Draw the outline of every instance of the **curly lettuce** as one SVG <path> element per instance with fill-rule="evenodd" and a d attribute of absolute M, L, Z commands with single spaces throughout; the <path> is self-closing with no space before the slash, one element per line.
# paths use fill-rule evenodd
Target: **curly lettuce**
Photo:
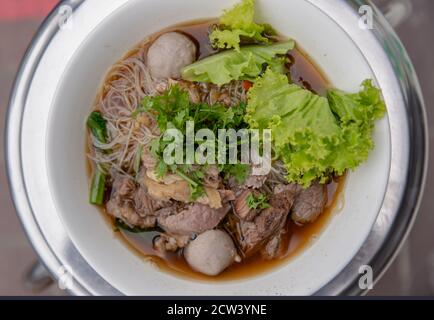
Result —
<path fill-rule="evenodd" d="M 366 80 L 363 84 L 363 89 L 358 93 L 350 94 L 337 90 L 329 90 L 327 97 L 319 96 L 294 84 L 289 84 L 286 76 L 268 69 L 260 79 L 255 82 L 248 94 L 248 105 L 245 120 L 253 128 L 271 128 L 276 157 L 283 161 L 286 169 L 288 182 L 299 183 L 306 187 L 316 180 L 324 182 L 334 173 L 340 175 L 349 169 L 354 169 L 367 159 L 369 153 L 373 146 L 372 133 L 375 121 L 381 118 L 386 111 L 380 90 L 374 87 L 371 80 Z"/>
<path fill-rule="evenodd" d="M 254 22 L 255 6 L 254 0 L 242 0 L 242 1 L 229 10 L 225 10 L 224 14 L 220 18 L 219 23 L 219 27 L 213 30 L 210 34 L 210 40 L 214 47 L 225 49 L 233 48 L 238 51 L 240 50 L 240 43 L 242 38 L 246 38 L 252 41 L 262 43 L 268 43 L 269 40 L 262 35 L 267 29 L 267 25 L 258 24 Z"/>
<path fill-rule="evenodd" d="M 245 46 L 238 51 L 234 50 L 227 50 L 203 59 L 185 67 L 181 70 L 182 78 L 185 80 L 201 82 L 210 82 L 218 85 L 222 85 L 230 82 L 233 80 L 246 80 L 255 81 L 258 76 L 262 73 L 265 65 L 269 66 L 275 73 L 283 73 L 285 60 L 282 56 L 294 48 L 295 44 L 293 40 L 271 45 L 263 45 Z"/>

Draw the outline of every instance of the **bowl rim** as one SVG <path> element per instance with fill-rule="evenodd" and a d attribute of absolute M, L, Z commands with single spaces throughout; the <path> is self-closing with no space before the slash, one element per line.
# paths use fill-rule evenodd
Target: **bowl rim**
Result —
<path fill-rule="evenodd" d="M 377 272 L 377 281 L 390 264 L 411 229 L 423 192 L 427 169 L 428 146 L 426 118 L 423 99 L 416 75 L 404 48 L 394 32 L 379 11 L 375 7 L 376 28 L 362 35 L 350 23 L 347 17 L 355 14 L 362 1 L 355 0 L 349 1 L 337 0 L 333 1 L 307 0 L 337 22 L 350 36 L 362 52 L 376 74 L 391 74 L 398 79 L 398 71 L 401 75 L 399 85 L 405 101 L 406 111 L 388 121 L 396 121 L 395 125 L 391 122 L 392 150 L 391 167 L 388 186 L 382 208 L 368 239 L 355 257 L 340 274 L 315 294 L 322 295 L 353 294 L 363 293 L 357 284 L 357 272 L 360 264 L 370 264 Z M 59 268 L 64 264 L 50 245 L 37 223 L 29 200 L 24 181 L 21 157 L 20 138 L 22 115 L 24 111 L 27 94 L 34 74 L 40 60 L 52 39 L 59 30 L 57 13 L 60 6 L 67 4 L 75 11 L 86 0 L 66 0 L 57 5 L 41 26 L 29 47 L 23 59 L 12 90 L 9 104 L 5 139 L 6 163 L 11 194 L 17 211 L 27 235 L 34 248 L 47 268 L 57 278 Z M 99 293 L 114 295 L 121 294 L 93 270 L 76 249 L 72 247 L 72 258 L 82 264 L 79 271 L 86 277 L 78 277 L 70 289 L 70 293 L 80 295 Z M 395 59 L 401 63 L 393 65 L 377 57 L 383 57 L 387 47 L 389 59 Z M 410 131 L 399 130 L 399 123 L 406 123 Z M 401 174 L 402 162 L 407 164 L 407 175 Z M 410 141 L 409 145 L 404 145 L 402 141 Z M 377 77 L 380 83 L 383 77 Z"/>

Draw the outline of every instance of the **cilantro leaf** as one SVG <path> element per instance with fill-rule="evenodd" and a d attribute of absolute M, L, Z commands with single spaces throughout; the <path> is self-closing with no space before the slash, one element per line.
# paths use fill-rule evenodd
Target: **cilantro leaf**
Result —
<path fill-rule="evenodd" d="M 262 193 L 256 196 L 252 193 L 246 198 L 247 206 L 251 209 L 265 209 L 270 207 L 269 203 L 267 201 L 267 197 L 263 194 Z"/>

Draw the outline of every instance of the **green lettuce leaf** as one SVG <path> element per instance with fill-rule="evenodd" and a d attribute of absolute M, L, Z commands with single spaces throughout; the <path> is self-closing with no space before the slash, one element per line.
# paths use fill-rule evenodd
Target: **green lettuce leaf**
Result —
<path fill-rule="evenodd" d="M 381 118 L 385 112 L 385 106 L 381 96 L 381 91 L 374 86 L 371 80 L 365 80 L 362 85 L 364 90 L 354 94 L 349 94 L 337 89 L 330 89 L 327 94 L 331 109 L 339 118 L 342 122 L 347 123 L 355 122 L 360 123 L 369 122 L 369 118 L 376 120 Z"/>
<path fill-rule="evenodd" d="M 182 69 L 182 78 L 185 80 L 201 82 L 210 82 L 218 85 L 222 85 L 230 82 L 233 80 L 247 80 L 254 81 L 257 77 L 264 70 L 264 65 L 268 65 L 275 73 L 282 73 L 284 70 L 284 58 L 277 55 L 283 55 L 294 48 L 295 42 L 291 40 L 289 41 L 271 45 L 263 45 L 247 46 L 240 49 L 240 51 L 232 50 L 227 50 L 198 61 Z"/>
<path fill-rule="evenodd" d="M 347 168 L 353 169 L 368 158 L 369 152 L 374 146 L 372 138 L 372 132 L 374 127 L 375 121 L 383 117 L 386 111 L 385 105 L 381 95 L 381 91 L 373 85 L 372 80 L 365 80 L 362 85 L 363 89 L 357 93 L 351 94 L 335 89 L 329 90 L 327 95 L 330 107 L 339 120 L 342 131 L 339 151 L 340 155 L 335 160 L 335 167 L 337 172 L 341 173 Z"/>
<path fill-rule="evenodd" d="M 241 38 L 246 38 L 255 42 L 268 43 L 268 39 L 262 35 L 267 28 L 267 26 L 255 23 L 254 20 L 255 8 L 255 4 L 254 0 L 242 0 L 240 3 L 236 4 L 233 8 L 226 10 L 219 20 L 220 26 L 211 32 L 210 37 L 211 42 L 216 48 L 227 49 L 233 48 L 239 51 L 240 47 Z"/>
<path fill-rule="evenodd" d="M 249 91 L 247 113 L 245 117 L 246 121 L 252 128 L 271 128 L 276 157 L 284 162 L 287 172 L 287 180 L 307 186 L 317 179 L 323 182 L 333 173 L 340 175 L 348 169 L 354 169 L 367 159 L 369 152 L 373 147 L 372 134 L 375 120 L 381 118 L 385 112 L 385 105 L 381 98 L 381 91 L 372 85 L 372 81 L 368 80 L 363 83 L 363 90 L 355 94 L 350 94 L 337 90 L 329 90 L 327 98 L 316 95 L 294 84 L 289 84 L 286 76 L 274 72 L 268 69 Z"/>

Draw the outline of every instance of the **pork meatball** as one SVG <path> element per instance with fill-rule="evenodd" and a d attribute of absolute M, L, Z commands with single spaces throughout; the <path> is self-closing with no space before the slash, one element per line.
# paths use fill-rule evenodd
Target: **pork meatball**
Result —
<path fill-rule="evenodd" d="M 152 77 L 159 79 L 168 78 L 181 78 L 181 69 L 186 66 L 194 62 L 196 58 L 196 46 L 190 38 L 178 32 L 169 32 L 158 37 L 150 47 L 147 54 L 147 63 L 151 73 Z"/>
<path fill-rule="evenodd" d="M 237 254 L 234 244 L 230 236 L 225 232 L 221 230 L 210 230 L 201 234 L 193 241 L 188 245 L 184 251 L 184 256 L 187 262 L 194 270 L 210 276 L 215 276 L 219 274 L 232 264 L 236 258 Z"/>

